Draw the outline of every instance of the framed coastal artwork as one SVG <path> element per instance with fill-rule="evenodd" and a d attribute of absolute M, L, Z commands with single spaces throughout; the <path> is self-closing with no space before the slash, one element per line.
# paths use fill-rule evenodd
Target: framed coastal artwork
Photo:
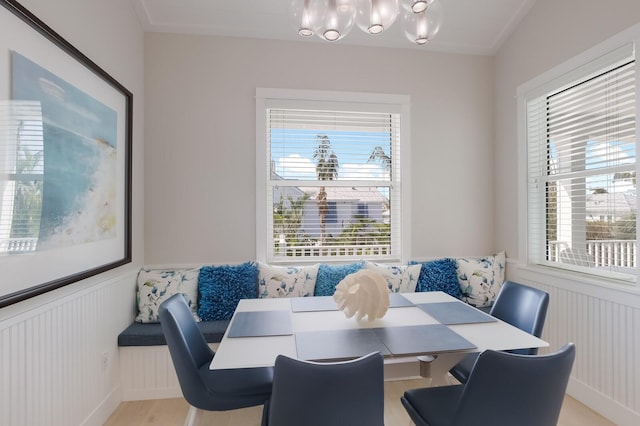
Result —
<path fill-rule="evenodd" d="M 17 1 L 0 0 L 0 129 L 0 308 L 118 267 L 131 261 L 131 181 L 132 93 Z"/>

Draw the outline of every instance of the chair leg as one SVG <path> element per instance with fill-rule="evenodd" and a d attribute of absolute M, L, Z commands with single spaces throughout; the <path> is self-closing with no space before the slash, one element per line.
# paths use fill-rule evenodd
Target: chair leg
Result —
<path fill-rule="evenodd" d="M 269 408 L 269 400 L 267 400 L 263 405 L 262 415 L 261 422 L 261 426 L 268 426 Z"/>
<path fill-rule="evenodd" d="M 200 422 L 200 420 L 202 416 L 202 411 L 195 407 L 190 405 L 190 407 L 185 420 L 184 426 L 198 426 Z"/>

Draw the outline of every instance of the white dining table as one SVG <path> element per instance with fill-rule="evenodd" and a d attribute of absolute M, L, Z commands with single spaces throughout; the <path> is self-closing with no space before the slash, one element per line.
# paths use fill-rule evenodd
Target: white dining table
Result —
<path fill-rule="evenodd" d="M 378 349 L 387 359 L 428 355 L 434 356 L 430 370 L 433 386 L 448 384 L 447 372 L 468 353 L 479 352 L 487 349 L 506 350 L 548 346 L 547 342 L 486 314 L 442 292 L 402 293 L 392 299 L 406 302 L 389 308 L 384 316 L 375 320 L 348 318 L 334 306 L 331 298 L 311 300 L 298 300 L 287 298 L 244 299 L 240 301 L 224 336 L 210 365 L 210 369 L 225 369 L 273 366 L 278 355 L 321 361 L 333 361 L 354 358 Z M 462 313 L 462 317 L 455 315 L 458 310 Z"/>

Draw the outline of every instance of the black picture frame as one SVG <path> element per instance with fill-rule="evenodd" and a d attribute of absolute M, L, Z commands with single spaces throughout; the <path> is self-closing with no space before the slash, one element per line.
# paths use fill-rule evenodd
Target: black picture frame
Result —
<path fill-rule="evenodd" d="M 17 1 L 0 0 L 0 105 L 5 104 L 0 111 L 0 276 L 0 308 L 16 303 L 130 263 L 132 259 L 132 140 L 133 94 L 110 75 Z M 32 237 L 16 239 L 17 218 L 34 216 L 23 214 L 16 206 L 26 204 L 24 194 L 18 204 L 18 185 L 30 185 L 33 196 L 40 204 L 39 220 L 32 220 L 20 230 Z M 39 73 L 37 79 L 44 97 L 56 97 L 57 107 L 49 108 L 55 101 L 14 99 L 16 92 L 31 90 L 34 85 L 21 81 L 21 77 L 32 71 Z M 26 124 L 35 126 L 38 135 L 36 145 L 26 148 Z M 40 121 L 25 117 L 19 102 L 26 103 L 30 115 L 40 107 Z M 32 169 L 27 174 L 16 165 L 28 155 Z M 28 241 L 29 250 L 15 249 L 14 240 Z M 19 66 L 23 66 L 30 72 L 21 74 Z M 68 180 L 74 183 L 70 188 L 64 187 Z M 76 115 L 88 118 L 79 122 Z M 74 123 L 71 128 L 61 123 Z M 50 162 L 65 166 L 49 166 Z M 68 165 L 75 165 L 69 174 Z M 87 207 L 77 209 L 76 204 Z M 87 164 L 98 165 L 95 169 Z"/>

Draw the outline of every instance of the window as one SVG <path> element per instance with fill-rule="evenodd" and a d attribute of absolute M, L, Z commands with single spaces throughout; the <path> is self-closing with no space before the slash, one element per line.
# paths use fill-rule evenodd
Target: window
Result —
<path fill-rule="evenodd" d="M 306 261 L 345 261 L 362 258 L 399 261 L 408 240 L 402 231 L 407 215 L 402 210 L 405 171 L 400 158 L 408 153 L 408 132 L 402 131 L 408 116 L 408 97 L 402 96 L 266 89 L 257 89 L 257 186 L 258 201 L 257 224 L 257 258 L 269 262 Z"/>
<path fill-rule="evenodd" d="M 524 127 L 527 149 L 527 208 L 528 258 L 530 263 L 625 280 L 634 279 L 637 254 L 636 231 L 637 204 L 636 185 L 636 104 L 637 90 L 633 44 L 628 44 L 609 51 L 586 63 L 520 95 L 524 105 L 526 123 Z"/>

